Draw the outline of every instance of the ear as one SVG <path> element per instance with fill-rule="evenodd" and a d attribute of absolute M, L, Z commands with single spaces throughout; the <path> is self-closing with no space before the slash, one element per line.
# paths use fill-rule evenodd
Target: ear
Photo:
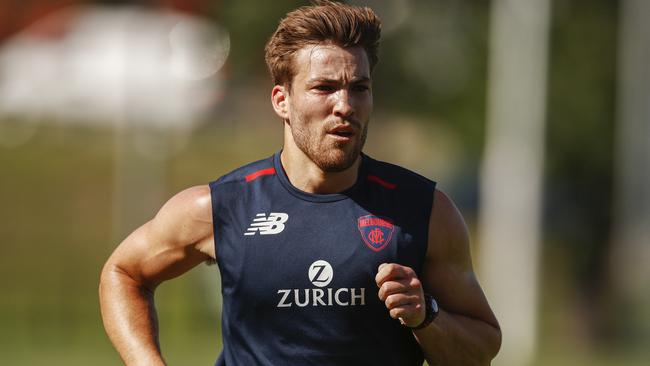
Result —
<path fill-rule="evenodd" d="M 279 85 L 275 85 L 272 90 L 271 100 L 274 110 L 278 116 L 284 120 L 289 120 L 289 95 L 288 91 L 285 86 Z"/>

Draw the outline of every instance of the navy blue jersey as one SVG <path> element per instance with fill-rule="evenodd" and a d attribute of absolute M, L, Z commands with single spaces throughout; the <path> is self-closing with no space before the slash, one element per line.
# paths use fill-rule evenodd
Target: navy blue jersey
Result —
<path fill-rule="evenodd" d="M 403 168 L 362 155 L 357 182 L 349 190 L 336 194 L 309 194 L 294 187 L 285 175 L 278 153 L 271 157 L 242 167 L 209 184 L 211 188 L 216 256 L 221 274 L 223 299 L 222 318 L 223 351 L 216 365 L 422 365 L 423 355 L 411 331 L 389 316 L 389 312 L 379 299 L 375 276 L 381 263 L 397 263 L 411 267 L 420 275 L 427 249 L 428 225 L 436 183 Z"/>

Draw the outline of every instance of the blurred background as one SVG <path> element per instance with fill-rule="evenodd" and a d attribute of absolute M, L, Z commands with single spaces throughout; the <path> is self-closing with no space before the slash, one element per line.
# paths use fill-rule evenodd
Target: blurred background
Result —
<path fill-rule="evenodd" d="M 425 0 L 349 1 L 373 7 L 383 19 L 383 41 L 374 78 L 375 111 L 366 150 L 373 157 L 401 164 L 437 181 L 462 210 L 472 235 L 473 259 L 479 278 L 503 327 L 504 345 L 494 365 L 647 365 L 650 358 L 650 102 L 650 2 L 643 0 L 505 0 L 479 1 Z M 283 14 L 307 1 L 200 0 L 85 1 L 71 0 L 0 0 L 0 363 L 4 365 L 112 365 L 121 364 L 102 329 L 97 292 L 99 273 L 109 254 L 128 233 L 152 217 L 164 201 L 183 188 L 208 182 L 245 163 L 269 156 L 281 148 L 281 124 L 272 111 L 269 98 L 272 85 L 263 60 L 263 47 Z M 212 365 L 220 350 L 220 292 L 217 266 L 202 265 L 180 278 L 162 285 L 156 293 L 164 355 L 171 365 Z"/>

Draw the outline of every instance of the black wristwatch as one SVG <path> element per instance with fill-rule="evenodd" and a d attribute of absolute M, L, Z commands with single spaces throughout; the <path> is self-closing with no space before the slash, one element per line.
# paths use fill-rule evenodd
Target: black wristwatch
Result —
<path fill-rule="evenodd" d="M 437 316 L 439 312 L 439 308 L 437 303 L 434 298 L 430 295 L 424 293 L 425 301 L 425 317 L 423 321 L 418 326 L 414 327 L 408 327 L 414 330 L 418 330 L 427 327 Z"/>

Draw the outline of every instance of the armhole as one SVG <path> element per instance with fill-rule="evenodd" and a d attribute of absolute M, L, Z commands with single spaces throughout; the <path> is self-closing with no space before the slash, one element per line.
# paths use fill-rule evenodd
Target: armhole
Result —
<path fill-rule="evenodd" d="M 430 199 L 422 200 L 427 203 L 424 209 L 426 219 L 424 236 L 425 236 L 423 252 L 420 263 L 420 272 L 422 272 L 424 268 L 427 258 L 429 251 L 429 234 L 431 222 L 431 217 L 433 214 L 433 210 L 435 203 L 435 199 L 436 189 L 437 183 L 432 180 L 429 186 L 430 188 L 428 192 Z"/>
<path fill-rule="evenodd" d="M 215 260 L 220 269 L 220 258 L 217 238 L 221 238 L 221 233 L 219 229 L 222 225 L 219 225 L 219 218 L 217 214 L 218 210 L 218 201 L 216 193 L 217 187 L 219 181 L 217 180 L 209 183 L 210 190 L 211 204 L 212 217 L 213 233 L 213 237 L 215 256 Z"/>

